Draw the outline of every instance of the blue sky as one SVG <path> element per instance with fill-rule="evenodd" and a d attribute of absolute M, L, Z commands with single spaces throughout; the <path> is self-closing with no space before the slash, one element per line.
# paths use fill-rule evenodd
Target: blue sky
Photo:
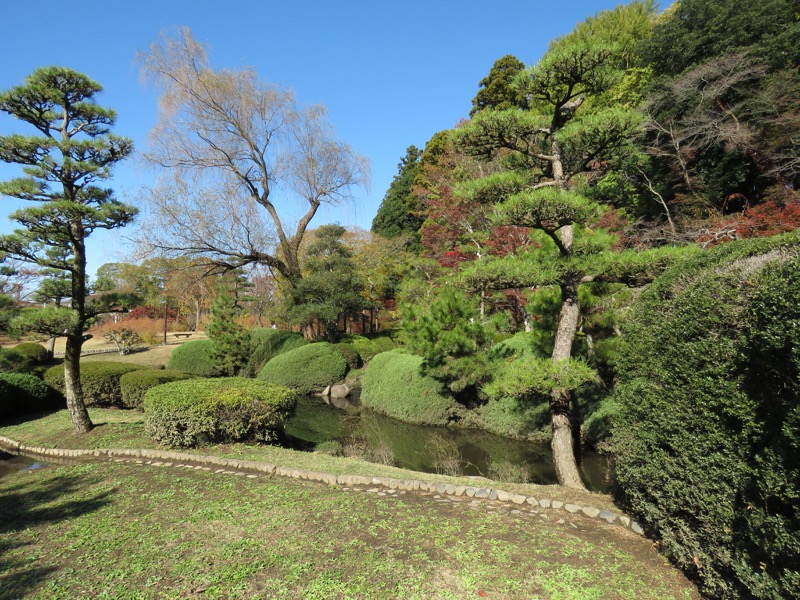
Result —
<path fill-rule="evenodd" d="M 157 94 L 140 83 L 135 57 L 165 29 L 188 25 L 196 39 L 209 45 L 212 66 L 219 68 L 254 67 L 263 80 L 292 88 L 302 104 L 324 103 L 339 137 L 371 160 L 372 182 L 369 190 L 357 190 L 353 204 L 320 213 L 311 226 L 332 222 L 368 229 L 408 145 L 422 146 L 437 131 L 450 128 L 468 114 L 479 83 L 497 59 L 511 53 L 528 65 L 537 62 L 551 40 L 566 33 L 586 17 L 625 2 L 610 0 L 563 0 L 559 2 L 444 0 L 394 2 L 370 1 L 303 1 L 287 2 L 242 0 L 225 3 L 205 0 L 149 0 L 108 2 L 93 0 L 71 3 L 43 0 L 32 5 L 22 2 L 7 3 L 3 10 L 4 32 L 0 39 L 0 90 L 16 86 L 37 67 L 59 64 L 87 74 L 106 88 L 97 101 L 119 112 L 115 132 L 132 138 L 138 150 L 146 148 L 146 137 L 156 118 Z M 89 272 L 105 262 L 126 261 L 124 231 L 94 234 L 89 240 Z M 121 201 L 136 201 L 139 186 L 154 176 L 134 158 L 119 166 L 111 183 Z M 0 233 L 13 228 L 6 215 L 20 204 L 0 197 Z M 7 115 L 0 115 L 0 132 L 21 131 Z M 0 179 L 17 176 L 18 168 L 0 164 Z"/>

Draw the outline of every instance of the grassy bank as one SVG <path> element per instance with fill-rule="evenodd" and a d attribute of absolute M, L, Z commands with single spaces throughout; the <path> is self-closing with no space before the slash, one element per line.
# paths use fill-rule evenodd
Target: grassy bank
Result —
<path fill-rule="evenodd" d="M 63 598 L 463 598 L 468 597 L 581 599 L 696 598 L 691 586 L 657 554 L 649 542 L 617 527 L 605 527 L 588 519 L 572 518 L 573 524 L 558 521 L 554 515 L 519 515 L 407 495 L 385 496 L 278 478 L 255 480 L 220 474 L 111 463 L 93 463 L 6 474 L 0 478 L 0 597 L 56 599 Z"/>

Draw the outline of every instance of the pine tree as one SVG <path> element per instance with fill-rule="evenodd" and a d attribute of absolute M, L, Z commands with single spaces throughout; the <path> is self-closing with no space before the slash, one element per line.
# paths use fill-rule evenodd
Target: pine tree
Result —
<path fill-rule="evenodd" d="M 222 376 L 237 376 L 246 365 L 249 357 L 249 334 L 246 330 L 238 321 L 241 312 L 237 305 L 236 296 L 224 286 L 211 307 L 211 320 L 206 329 L 206 333 L 213 342 L 211 356 L 215 369 Z"/>

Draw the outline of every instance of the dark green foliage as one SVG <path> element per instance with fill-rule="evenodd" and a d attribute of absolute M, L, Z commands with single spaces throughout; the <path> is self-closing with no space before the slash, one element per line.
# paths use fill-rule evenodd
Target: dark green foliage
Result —
<path fill-rule="evenodd" d="M 344 342 L 335 344 L 336 349 L 341 353 L 347 364 L 349 369 L 359 369 L 363 364 L 361 358 L 356 348 L 352 344 Z"/>
<path fill-rule="evenodd" d="M 219 378 L 214 380 L 196 379 L 168 383 L 149 389 L 144 400 L 146 434 L 156 442 L 174 446 L 192 447 L 212 443 L 225 443 L 250 440 L 272 441 L 293 413 L 297 402 L 296 393 L 284 387 L 258 381 L 239 378 Z"/>
<path fill-rule="evenodd" d="M 351 316 L 355 316 L 374 305 L 363 296 L 364 283 L 356 269 L 352 253 L 342 240 L 346 230 L 338 224 L 321 226 L 315 232 L 313 241 L 308 245 L 305 254 L 304 277 L 296 283 L 291 292 L 294 304 L 288 314 L 294 322 L 312 330 L 322 328 L 321 337 L 330 342 L 337 342 L 341 337 L 342 333 L 339 328 L 340 320 Z"/>
<path fill-rule="evenodd" d="M 352 334 L 344 337 L 344 341 L 352 345 L 359 355 L 361 361 L 365 364 L 369 362 L 377 354 L 395 349 L 397 345 L 388 334 L 381 333 L 369 336 L 355 335 Z"/>
<path fill-rule="evenodd" d="M 13 349 L 0 348 L 0 372 L 8 372 L 24 370 L 31 366 L 32 360 L 27 356 L 18 352 Z"/>
<path fill-rule="evenodd" d="M 133 408 L 143 410 L 143 403 L 146 392 L 153 387 L 166 383 L 193 378 L 193 375 L 178 370 L 158 369 L 147 369 L 126 373 L 120 377 L 120 385 L 122 404 L 123 408 Z"/>
<path fill-rule="evenodd" d="M 96 362 L 86 362 L 81 365 L 81 374 L 80 379 L 86 406 L 123 406 L 122 392 L 120 386 L 120 377 L 126 373 L 142 370 L 142 365 L 118 362 Z M 47 369 L 44 373 L 44 382 L 63 396 L 65 392 L 64 371 L 64 365 L 58 365 Z"/>
<path fill-rule="evenodd" d="M 793 598 L 800 586 L 800 357 L 800 236 L 791 235 L 721 246 L 672 268 L 644 293 L 631 316 L 618 364 L 619 384 L 612 399 L 619 406 L 606 409 L 617 413 L 612 442 L 620 501 L 658 537 L 667 556 L 699 582 L 703 593 L 711 598 Z"/>
<path fill-rule="evenodd" d="M 211 350 L 211 358 L 215 373 L 224 376 L 237 376 L 245 367 L 248 360 L 250 342 L 248 333 L 243 326 L 239 324 L 237 320 L 240 315 L 240 310 L 237 305 L 235 296 L 226 289 L 222 289 L 213 304 L 211 310 L 212 319 L 205 330 L 212 341 Z"/>
<path fill-rule="evenodd" d="M 39 378 L 33 375 L 24 373 L 0 373 L 0 419 L 36 412 L 55 407 L 57 403 L 53 401 L 49 387 Z"/>
<path fill-rule="evenodd" d="M 47 362 L 49 358 L 49 355 L 47 349 L 38 343 L 30 342 L 19 344 L 13 348 L 14 351 L 27 357 L 28 357 L 33 364 L 43 364 Z"/>
<path fill-rule="evenodd" d="M 183 343 L 174 349 L 166 368 L 174 370 L 178 370 L 202 377 L 213 377 L 216 373 L 212 357 L 213 340 L 198 340 Z"/>
<path fill-rule="evenodd" d="M 412 194 L 412 186 L 420 165 L 420 159 L 423 153 L 420 149 L 412 145 L 406 150 L 406 154 L 398 165 L 398 173 L 391 183 L 372 222 L 371 231 L 387 238 L 406 237 L 408 241 L 409 250 L 419 250 L 420 246 L 419 230 L 425 219 L 423 213 L 423 204 Z"/>
<path fill-rule="evenodd" d="M 394 350 L 377 355 L 372 359 L 364 377 L 361 400 L 363 406 L 397 419 L 411 423 L 434 425 L 445 425 L 462 420 L 466 414 L 464 407 L 458 404 L 439 381 L 423 374 L 421 369 L 423 361 L 421 357 Z"/>
<path fill-rule="evenodd" d="M 255 377 L 267 362 L 279 354 L 295 349 L 308 343 L 301 334 L 293 332 L 267 328 L 259 328 L 250 331 L 250 351 L 245 371 L 248 377 Z"/>
<path fill-rule="evenodd" d="M 548 440 L 551 435 L 551 429 L 548 399 L 540 396 L 537 402 L 509 397 L 501 397 L 490 400 L 478 409 L 475 417 L 475 425 L 494 434 L 506 437 L 534 441 Z"/>
<path fill-rule="evenodd" d="M 470 116 L 486 108 L 501 110 L 512 108 L 527 108 L 527 97 L 513 83 L 516 76 L 526 68 L 523 62 L 511 55 L 507 55 L 495 61 L 488 75 L 479 82 L 479 90 L 472 102 L 473 107 L 470 111 Z"/>
<path fill-rule="evenodd" d="M 275 357 L 266 364 L 258 374 L 258 379 L 293 389 L 304 394 L 321 392 L 329 385 L 342 381 L 347 371 L 347 364 L 341 353 L 332 344 L 324 342 L 305 345 Z"/>

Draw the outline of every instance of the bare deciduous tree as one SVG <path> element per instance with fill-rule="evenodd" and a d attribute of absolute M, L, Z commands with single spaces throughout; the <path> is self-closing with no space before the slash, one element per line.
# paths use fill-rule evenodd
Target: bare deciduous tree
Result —
<path fill-rule="evenodd" d="M 322 204 L 338 205 L 350 199 L 353 188 L 368 182 L 368 162 L 335 137 L 323 106 L 299 108 L 291 92 L 259 81 L 254 70 L 212 70 L 205 47 L 193 39 L 189 29 L 183 28 L 174 36 L 164 36 L 139 57 L 145 78 L 155 83 L 161 91 L 159 123 L 152 132 L 152 147 L 146 155 L 149 162 L 169 169 L 172 175 L 149 193 L 151 220 L 149 247 L 168 253 L 207 257 L 215 265 L 231 269 L 253 263 L 265 265 L 291 283 L 301 278 L 298 251 L 307 227 Z M 289 207 L 293 201 L 303 207 L 293 227 L 289 227 Z"/>

